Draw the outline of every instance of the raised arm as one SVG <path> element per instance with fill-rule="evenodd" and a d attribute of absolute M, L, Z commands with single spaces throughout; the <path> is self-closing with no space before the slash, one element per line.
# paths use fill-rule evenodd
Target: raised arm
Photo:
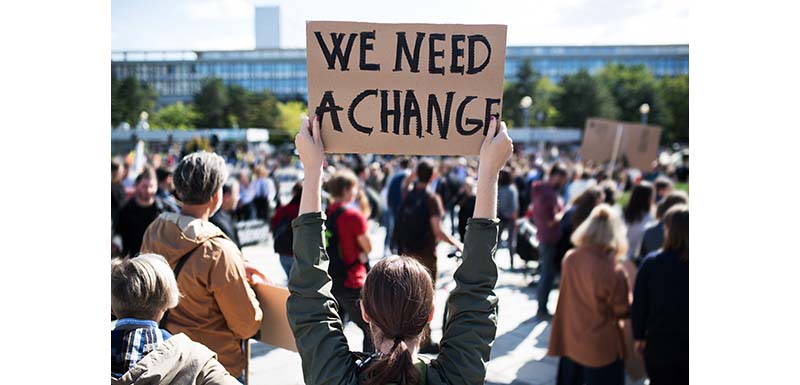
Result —
<path fill-rule="evenodd" d="M 321 170 L 324 153 L 318 121 L 314 119 L 309 131 L 309 119 L 304 117 L 300 132 L 295 142 L 305 169 L 305 176 L 298 218 L 292 222 L 294 235 L 293 248 L 296 259 L 290 275 L 289 284 L 290 296 L 287 302 L 288 319 L 301 357 L 304 379 L 306 384 L 357 384 L 355 366 L 343 330 L 343 326 L 337 312 L 337 304 L 331 293 L 331 279 L 327 273 L 329 259 L 324 247 L 323 234 L 324 216 L 321 212 L 320 192 L 321 182 Z"/>
<path fill-rule="evenodd" d="M 451 293 L 447 304 L 450 316 L 446 321 L 439 357 L 432 363 L 434 371 L 429 372 L 429 376 L 438 376 L 448 383 L 459 384 L 484 384 L 486 370 L 486 364 L 490 358 L 491 344 L 495 340 L 497 317 L 497 298 L 493 290 L 497 280 L 497 268 L 493 257 L 496 250 L 498 225 L 496 217 L 497 183 L 499 170 L 510 156 L 512 149 L 512 143 L 502 122 L 497 129 L 497 121 L 493 117 L 488 134 L 482 145 L 480 156 L 478 186 L 474 216 L 468 222 L 463 255 L 463 262 L 453 276 L 458 285 Z"/>

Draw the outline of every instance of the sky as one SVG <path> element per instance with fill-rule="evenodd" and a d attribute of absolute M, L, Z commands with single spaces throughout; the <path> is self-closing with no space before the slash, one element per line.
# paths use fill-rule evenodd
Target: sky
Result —
<path fill-rule="evenodd" d="M 280 45 L 284 48 L 305 48 L 305 20 L 320 20 L 409 23 L 506 24 L 508 28 L 507 45 L 685 44 L 689 44 L 689 0 L 487 0 L 479 1 L 393 0 L 387 1 L 322 0 L 112 0 L 111 51 L 136 50 L 246 50 L 255 48 L 254 25 L 255 5 L 280 5 Z"/>

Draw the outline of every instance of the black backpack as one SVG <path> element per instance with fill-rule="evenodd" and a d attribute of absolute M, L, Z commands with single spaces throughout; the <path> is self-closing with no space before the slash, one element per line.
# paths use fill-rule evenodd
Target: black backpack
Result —
<path fill-rule="evenodd" d="M 274 230 L 274 251 L 280 255 L 293 255 L 293 230 L 291 225 L 292 219 L 288 217 L 283 217 Z"/>
<path fill-rule="evenodd" d="M 336 222 L 339 216 L 345 211 L 345 207 L 338 207 L 326 221 L 326 229 L 325 233 L 326 243 L 326 250 L 329 260 L 328 272 L 332 280 L 334 289 L 342 289 L 347 278 L 347 271 L 359 260 L 357 260 L 347 266 L 343 261 Z"/>
<path fill-rule="evenodd" d="M 431 242 L 433 235 L 430 223 L 430 213 L 428 205 L 429 193 L 423 189 L 413 189 L 406 197 L 401 204 L 398 210 L 398 216 L 394 228 L 394 238 L 396 243 L 401 250 L 418 250 Z"/>

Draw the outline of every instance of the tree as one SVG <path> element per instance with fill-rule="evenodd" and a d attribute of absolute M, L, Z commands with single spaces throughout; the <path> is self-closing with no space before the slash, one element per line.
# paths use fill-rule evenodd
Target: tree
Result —
<path fill-rule="evenodd" d="M 307 107 L 304 102 L 294 101 L 290 101 L 285 103 L 279 103 L 277 106 L 280 112 L 280 118 L 277 127 L 288 135 L 289 138 L 293 138 L 299 131 L 302 115 L 307 114 Z"/>
<path fill-rule="evenodd" d="M 221 79 L 217 78 L 208 78 L 202 81 L 201 88 L 194 97 L 195 108 L 200 115 L 195 124 L 201 128 L 218 128 L 227 127 L 229 122 L 226 110 L 229 104 L 228 92 Z"/>
<path fill-rule="evenodd" d="M 520 108 L 520 101 L 525 96 L 529 96 L 534 97 L 536 86 L 540 76 L 532 68 L 530 61 L 526 60 L 520 66 L 514 81 L 510 83 L 506 83 L 504 86 L 502 114 L 502 118 L 509 127 L 515 127 L 522 126 L 524 122 L 523 114 Z"/>
<path fill-rule="evenodd" d="M 560 87 L 554 83 L 546 76 L 543 76 L 538 79 L 533 96 L 533 104 L 530 110 L 530 121 L 546 126 L 553 126 L 559 119 L 560 114 L 558 110 L 553 104 L 561 91 Z M 543 115 L 543 119 L 540 123 L 536 116 L 540 111 Z"/>
<path fill-rule="evenodd" d="M 658 88 L 668 112 L 671 116 L 670 124 L 665 125 L 663 137 L 666 142 L 689 142 L 689 75 L 681 75 L 680 76 L 663 78 L 658 81 Z"/>
<path fill-rule="evenodd" d="M 646 103 L 651 107 L 648 116 L 648 123 L 669 127 L 671 118 L 658 90 L 657 83 L 651 72 L 643 65 L 626 66 L 621 64 L 608 64 L 598 75 L 599 79 L 607 88 L 614 99 L 620 114 L 620 120 L 632 122 L 639 122 L 641 118 L 639 110 L 642 104 Z"/>
<path fill-rule="evenodd" d="M 151 117 L 150 122 L 151 128 L 156 129 L 187 129 L 195 127 L 195 123 L 201 115 L 195 111 L 193 105 L 185 105 L 181 102 L 176 103 L 161 108 Z"/>
<path fill-rule="evenodd" d="M 114 127 L 118 126 L 121 122 L 126 122 L 132 126 L 136 125 L 139 119 L 139 115 L 143 110 L 151 114 L 154 110 L 156 100 L 158 96 L 154 89 L 148 85 L 141 83 L 134 77 L 128 77 L 121 80 L 112 79 L 111 88 L 111 123 Z"/>
<path fill-rule="evenodd" d="M 604 86 L 600 83 L 598 79 L 590 75 L 586 69 L 580 69 L 577 73 L 563 77 L 560 84 L 561 90 L 554 99 L 553 103 L 559 114 L 557 125 L 567 127 L 583 128 L 587 118 L 596 117 L 614 119 L 618 118 L 619 112 L 612 97 Z"/>
<path fill-rule="evenodd" d="M 278 107 L 278 99 L 270 92 L 267 91 L 250 95 L 249 101 L 249 105 L 246 122 L 248 127 L 268 128 L 269 129 L 278 127 L 280 119 L 280 111 Z"/>
<path fill-rule="evenodd" d="M 228 95 L 228 103 L 225 109 L 226 110 L 225 115 L 227 119 L 227 123 L 224 127 L 233 127 L 240 126 L 245 127 L 251 124 L 246 120 L 251 116 L 252 100 L 252 94 L 240 85 L 235 85 L 235 84 L 228 87 L 227 91 Z"/>

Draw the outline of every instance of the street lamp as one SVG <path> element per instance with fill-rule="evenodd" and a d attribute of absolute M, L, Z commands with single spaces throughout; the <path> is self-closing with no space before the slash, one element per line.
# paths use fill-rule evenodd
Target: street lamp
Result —
<path fill-rule="evenodd" d="M 521 99 L 520 104 L 520 108 L 522 109 L 523 117 L 523 127 L 528 127 L 529 115 L 529 110 L 533 103 L 533 100 L 531 96 L 525 96 Z"/>
<path fill-rule="evenodd" d="M 639 111 L 641 115 L 641 124 L 642 124 L 646 125 L 648 121 L 648 113 L 650 112 L 650 108 L 649 104 L 645 103 L 640 106 Z"/>

